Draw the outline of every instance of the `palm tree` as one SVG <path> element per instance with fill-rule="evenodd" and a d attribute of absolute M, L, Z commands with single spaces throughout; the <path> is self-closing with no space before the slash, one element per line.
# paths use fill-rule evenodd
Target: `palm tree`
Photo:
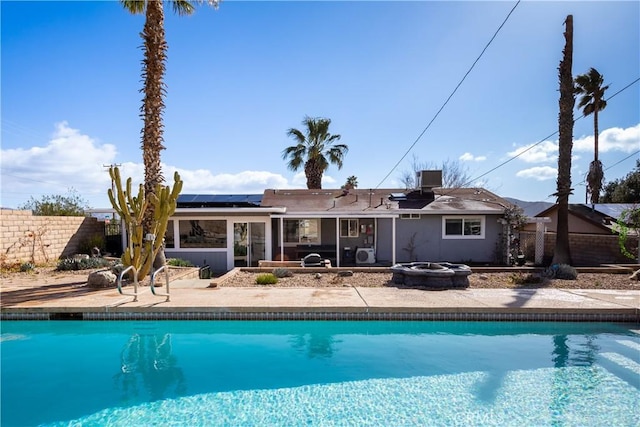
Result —
<path fill-rule="evenodd" d="M 330 163 L 337 165 L 338 169 L 342 168 L 344 155 L 348 152 L 348 146 L 344 144 L 334 144 L 342 137 L 338 135 L 329 134 L 329 127 L 331 120 L 327 118 L 313 118 L 306 116 L 302 122 L 305 128 L 304 132 L 291 127 L 286 134 L 294 138 L 296 144 L 283 150 L 283 159 L 289 159 L 288 168 L 296 172 L 304 164 L 304 168 L 308 189 L 322 189 L 321 179 L 324 173 L 328 168 Z"/>
<path fill-rule="evenodd" d="M 572 74 L 573 30 L 573 15 L 568 15 L 565 21 L 566 28 L 564 33 L 565 39 L 565 46 L 559 68 L 559 85 L 560 89 L 559 110 L 559 147 L 557 189 L 556 193 L 558 208 L 556 242 L 552 264 L 571 264 L 569 245 L 568 214 L 568 204 L 569 196 L 572 192 L 571 183 L 571 163 L 573 120 L 573 109 L 575 104 L 574 89 Z"/>
<path fill-rule="evenodd" d="M 340 188 L 348 190 L 353 189 L 354 189 L 358 187 L 358 183 L 356 175 L 352 175 L 347 178 L 345 184 Z"/>
<path fill-rule="evenodd" d="M 156 186 L 164 181 L 161 168 L 160 152 L 165 148 L 163 144 L 163 126 L 162 117 L 164 109 L 164 98 L 166 87 L 164 81 L 167 46 L 164 28 L 164 19 L 163 0 L 120 0 L 124 8 L 133 14 L 145 14 L 145 23 L 142 33 L 144 56 L 142 71 L 144 85 L 142 91 L 144 95 L 141 113 L 144 122 L 142 132 L 142 146 L 145 175 L 144 184 L 145 194 L 155 194 Z M 195 8 L 194 3 L 202 3 L 202 0 L 189 1 L 185 0 L 171 0 L 174 12 L 180 15 L 191 15 Z M 144 228 L 150 231 L 154 214 L 153 209 L 148 209 L 144 218 Z M 217 7 L 220 0 L 207 0 L 210 5 Z"/>
<path fill-rule="evenodd" d="M 586 177 L 588 189 L 592 203 L 598 203 L 603 183 L 603 167 L 598 158 L 598 113 L 606 107 L 607 103 L 604 97 L 604 93 L 610 86 L 603 86 L 604 82 L 603 76 L 594 68 L 590 68 L 588 73 L 580 75 L 575 78 L 575 95 L 581 95 L 578 106 L 582 111 L 585 117 L 591 114 L 594 116 L 594 159 L 590 164 L 589 171 Z"/>

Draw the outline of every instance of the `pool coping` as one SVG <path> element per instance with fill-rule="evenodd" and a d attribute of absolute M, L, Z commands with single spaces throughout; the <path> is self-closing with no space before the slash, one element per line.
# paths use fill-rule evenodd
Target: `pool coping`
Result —
<path fill-rule="evenodd" d="M 435 291 L 415 289 L 353 287 L 319 288 L 235 287 L 207 288 L 207 281 L 188 279 L 172 284 L 171 302 L 145 291 L 135 303 L 131 297 L 118 294 L 117 290 L 108 289 L 59 297 L 25 301 L 13 304 L 3 301 L 0 310 L 0 321 L 20 320 L 362 320 L 461 321 L 536 321 L 640 323 L 640 291 L 547 288 L 541 289 L 474 289 Z"/>

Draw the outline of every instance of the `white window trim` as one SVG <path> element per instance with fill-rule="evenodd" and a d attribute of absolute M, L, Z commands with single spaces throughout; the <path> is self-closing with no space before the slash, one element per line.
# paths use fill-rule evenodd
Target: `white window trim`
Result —
<path fill-rule="evenodd" d="M 359 219 L 340 219 L 340 237 L 343 238 L 348 238 L 359 237 Z M 348 223 L 347 228 L 348 232 L 345 236 L 342 232 L 342 225 L 343 221 L 347 221 Z M 355 221 L 355 234 L 351 235 L 351 229 L 350 224 Z"/>
<path fill-rule="evenodd" d="M 405 219 L 414 220 L 419 219 L 421 218 L 421 214 L 415 213 L 402 213 L 401 215 L 400 213 L 400 218 L 404 220 Z"/>
<path fill-rule="evenodd" d="M 485 239 L 485 222 L 486 216 L 473 216 L 457 215 L 455 216 L 442 216 L 442 239 L 445 240 L 449 239 L 464 240 L 472 240 Z M 464 231 L 464 220 L 480 220 L 481 234 L 479 235 L 446 235 L 446 219 L 461 219 L 463 223 L 462 228 Z"/>

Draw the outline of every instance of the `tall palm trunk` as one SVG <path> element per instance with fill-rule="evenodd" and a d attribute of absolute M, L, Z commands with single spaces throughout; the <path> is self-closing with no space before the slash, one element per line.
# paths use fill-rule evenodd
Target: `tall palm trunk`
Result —
<path fill-rule="evenodd" d="M 558 206 L 556 242 L 552 264 L 571 264 L 571 260 L 569 244 L 568 213 L 568 204 L 569 196 L 572 192 L 571 185 L 571 163 L 573 120 L 573 110 L 575 102 L 574 89 L 572 73 L 573 35 L 573 15 L 568 15 L 565 22 L 566 28 L 564 33 L 565 41 L 565 46 L 559 68 L 560 95 L 559 104 L 559 145 L 557 191 L 556 193 Z"/>
<path fill-rule="evenodd" d="M 305 167 L 305 174 L 307 178 L 307 189 L 322 189 L 322 181 L 323 171 L 318 162 L 315 158 L 311 158 L 306 162 Z"/>
<path fill-rule="evenodd" d="M 144 122 L 142 133 L 142 140 L 143 160 L 145 172 L 145 194 L 155 194 L 156 186 L 164 181 L 161 169 L 161 159 L 160 152 L 164 149 L 163 142 L 163 119 L 165 86 L 164 82 L 165 66 L 167 47 L 164 28 L 164 13 L 162 0 L 147 0 L 146 19 L 143 31 L 141 35 L 144 43 L 144 57 L 142 75 L 144 79 L 144 94 L 141 112 Z M 145 232 L 150 230 L 154 215 L 151 203 L 143 219 Z"/>
<path fill-rule="evenodd" d="M 599 150 L 598 145 L 598 108 L 595 108 L 593 113 L 594 115 L 594 159 L 590 166 L 587 179 L 591 201 L 593 203 L 599 203 L 599 198 L 602 188 L 602 184 L 604 175 L 603 166 L 598 157 Z"/>

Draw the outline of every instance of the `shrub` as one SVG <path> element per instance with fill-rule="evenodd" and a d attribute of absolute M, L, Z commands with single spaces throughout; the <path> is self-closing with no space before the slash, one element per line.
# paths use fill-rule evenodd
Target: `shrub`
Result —
<path fill-rule="evenodd" d="M 180 267 L 194 267 L 193 263 L 187 260 L 176 258 L 171 258 L 167 260 L 167 264 L 171 266 Z"/>
<path fill-rule="evenodd" d="M 117 276 L 119 276 L 125 268 L 123 264 L 121 262 L 117 262 L 119 263 L 112 265 L 110 271 Z"/>
<path fill-rule="evenodd" d="M 83 270 L 100 268 L 110 266 L 112 265 L 112 262 L 100 257 L 96 257 L 92 258 L 67 258 L 63 259 L 58 262 L 56 270 L 60 271 Z"/>
<path fill-rule="evenodd" d="M 263 285 L 276 284 L 278 281 L 278 279 L 274 274 L 270 273 L 264 273 L 266 274 L 261 274 L 257 276 L 256 281 L 257 284 Z"/>
<path fill-rule="evenodd" d="M 20 265 L 20 271 L 23 272 L 30 272 L 34 270 L 35 269 L 35 265 L 33 263 L 29 262 L 25 262 Z"/>
<path fill-rule="evenodd" d="M 518 285 L 529 284 L 538 284 L 541 280 L 540 276 L 535 275 L 530 273 L 526 275 L 522 273 L 512 273 L 508 279 L 510 283 Z"/>
<path fill-rule="evenodd" d="M 92 254 L 93 248 L 96 247 L 103 253 L 105 249 L 105 241 L 104 236 L 99 234 L 95 234 L 81 241 L 78 247 L 78 252 L 82 254 Z"/>
<path fill-rule="evenodd" d="M 569 265 L 565 264 L 555 264 L 546 269 L 544 275 L 551 279 L 576 280 L 578 275 L 577 270 L 573 267 Z"/>
<path fill-rule="evenodd" d="M 275 277 L 279 278 L 292 277 L 294 273 L 290 270 L 286 268 L 278 267 L 280 268 L 275 268 L 272 273 Z"/>

